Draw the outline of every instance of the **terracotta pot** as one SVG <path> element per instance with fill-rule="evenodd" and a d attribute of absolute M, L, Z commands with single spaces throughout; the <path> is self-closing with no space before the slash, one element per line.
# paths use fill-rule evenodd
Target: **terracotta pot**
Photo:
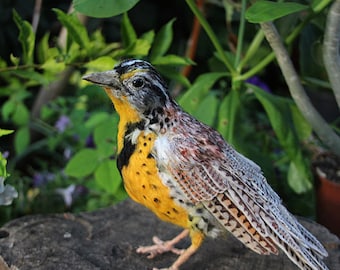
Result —
<path fill-rule="evenodd" d="M 317 168 L 316 167 L 317 180 L 316 178 L 317 183 L 316 188 L 316 195 L 317 195 L 316 199 L 317 205 L 316 209 L 317 213 L 317 222 L 323 225 L 329 229 L 333 233 L 340 237 L 340 184 L 330 180 L 326 178 L 324 173 Z"/>

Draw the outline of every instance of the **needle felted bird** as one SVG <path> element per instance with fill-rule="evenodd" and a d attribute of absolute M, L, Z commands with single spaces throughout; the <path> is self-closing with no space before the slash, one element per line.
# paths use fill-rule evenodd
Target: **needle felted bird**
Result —
<path fill-rule="evenodd" d="M 142 60 L 129 59 L 122 62 L 109 71 L 85 75 L 83 79 L 103 87 L 110 98 L 120 118 L 118 129 L 118 150 L 117 165 L 123 178 L 125 189 L 132 199 L 153 211 L 160 219 L 177 225 L 184 228 L 183 232 L 172 240 L 164 242 L 154 237 L 154 245 L 137 248 L 138 253 L 147 253 L 151 259 L 158 254 L 169 251 L 179 254 L 178 258 L 168 269 L 177 270 L 200 246 L 206 236 L 216 237 L 228 231 L 249 248 L 259 254 L 277 254 L 280 248 L 300 269 L 328 269 L 321 259 L 327 255 L 326 250 L 312 234 L 308 232 L 282 204 L 279 197 L 268 184 L 259 166 L 239 153 L 228 144 L 217 131 L 202 123 L 184 111 L 169 95 L 166 84 L 152 65 Z M 175 248 L 175 244 L 187 236 L 191 237 L 191 245 L 182 251 Z"/>

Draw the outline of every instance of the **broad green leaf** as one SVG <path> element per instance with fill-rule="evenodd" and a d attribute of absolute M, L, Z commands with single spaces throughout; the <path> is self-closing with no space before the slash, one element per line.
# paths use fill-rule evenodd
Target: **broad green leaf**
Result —
<path fill-rule="evenodd" d="M 150 54 L 150 61 L 152 62 L 157 58 L 164 55 L 167 52 L 170 47 L 173 37 L 173 31 L 172 27 L 175 20 L 176 19 L 171 19 L 168 23 L 164 25 L 156 35 Z"/>
<path fill-rule="evenodd" d="M 97 126 L 94 130 L 93 137 L 94 135 L 94 141 L 98 151 L 98 156 L 99 154 L 100 158 L 105 158 L 113 155 L 115 152 L 117 134 L 118 122 L 118 116 L 116 115 L 112 115 L 111 117 L 97 125 Z"/>
<path fill-rule="evenodd" d="M 299 141 L 303 141 L 309 139 L 312 133 L 312 128 L 311 126 L 306 120 L 303 116 L 300 111 L 295 104 L 291 104 L 290 110 L 291 110 L 292 117 L 293 121 L 293 124 L 295 128 Z"/>
<path fill-rule="evenodd" d="M 38 45 L 37 50 L 37 56 L 40 63 L 44 63 L 49 57 L 49 53 L 48 53 L 50 49 L 49 46 L 49 38 L 50 34 L 48 33 L 46 33 L 41 39 L 41 40 Z"/>
<path fill-rule="evenodd" d="M 202 101 L 199 105 L 197 109 L 194 113 L 193 115 L 199 120 L 204 123 L 210 126 L 213 126 L 215 122 L 216 118 L 217 110 L 219 102 L 216 95 L 214 94 L 208 94 Z"/>
<path fill-rule="evenodd" d="M 15 150 L 17 154 L 21 154 L 28 146 L 30 141 L 30 134 L 28 126 L 24 126 L 22 127 L 16 131 L 15 136 L 14 142 Z"/>
<path fill-rule="evenodd" d="M 179 100 L 179 103 L 187 112 L 192 113 L 196 110 L 203 97 L 207 94 L 216 81 L 226 75 L 222 72 L 217 72 L 215 73 L 206 73 L 201 75 L 196 79 L 194 83 L 185 93 Z"/>
<path fill-rule="evenodd" d="M 217 128 L 218 130 L 222 135 L 230 144 L 235 146 L 234 133 L 236 132 L 234 132 L 236 125 L 236 117 L 241 105 L 240 100 L 239 91 L 235 90 L 231 90 L 224 98 L 220 106 L 218 114 L 218 123 Z"/>
<path fill-rule="evenodd" d="M 140 37 L 140 39 L 145 40 L 149 42 L 151 45 L 153 42 L 155 37 L 155 33 L 154 30 L 150 30 L 150 31 L 143 33 Z"/>
<path fill-rule="evenodd" d="M 272 95 L 253 85 L 247 85 L 253 89 L 256 97 L 261 103 L 264 108 L 274 130 L 280 142 L 280 143 L 288 154 L 290 158 L 294 158 L 299 150 L 299 142 L 296 131 L 294 125 L 293 117 L 291 111 L 292 101 L 288 99 Z"/>
<path fill-rule="evenodd" d="M 87 176 L 93 173 L 98 165 L 99 161 L 97 156 L 97 152 L 93 149 L 82 149 L 70 159 L 65 169 L 65 172 L 67 175 L 79 178 Z"/>
<path fill-rule="evenodd" d="M 129 10 L 137 4 L 140 0 L 95 0 L 97 1 L 89 0 L 73 0 L 73 3 L 75 10 L 86 15 L 90 17 L 105 18 L 115 16 L 123 13 Z"/>
<path fill-rule="evenodd" d="M 18 57 L 16 57 L 12 54 L 10 54 L 10 59 L 14 66 L 18 66 L 20 62 L 20 58 Z"/>
<path fill-rule="evenodd" d="M 249 22 L 254 23 L 260 23 L 274 20 L 285 16 L 293 13 L 305 10 L 309 8 L 308 6 L 293 2 L 282 2 L 262 1 L 256 1 L 246 12 L 246 18 Z"/>
<path fill-rule="evenodd" d="M 1 110 L 3 119 L 3 120 L 8 121 L 10 117 L 15 111 L 16 106 L 16 102 L 12 99 L 10 99 L 3 103 Z"/>
<path fill-rule="evenodd" d="M 126 48 L 132 46 L 134 46 L 133 45 L 137 39 L 137 35 L 129 18 L 127 14 L 125 12 L 122 19 L 121 31 L 122 41 L 122 43 L 124 48 Z"/>
<path fill-rule="evenodd" d="M 3 189 L 2 185 L 3 185 L 4 178 L 8 176 L 6 168 L 7 162 L 7 161 L 3 156 L 1 152 L 0 153 L 0 178 L 2 177 L 2 184 L 0 179 L 0 194 L 2 192 L 1 188 Z"/>
<path fill-rule="evenodd" d="M 304 193 L 312 189 L 313 186 L 311 181 L 312 177 L 310 171 L 310 167 L 302 158 L 301 152 L 299 155 L 297 155 L 295 159 L 290 162 L 287 176 L 288 178 L 288 183 L 291 188 L 297 193 L 299 194 Z"/>
<path fill-rule="evenodd" d="M 116 63 L 116 62 L 112 57 L 106 56 L 102 56 L 85 64 L 84 66 L 87 68 L 97 72 L 109 70 L 113 69 L 113 68 Z"/>
<path fill-rule="evenodd" d="M 146 56 L 149 52 L 151 45 L 147 40 L 139 39 L 138 38 L 135 42 L 124 51 L 124 55 L 127 56 L 127 55 L 134 56 Z"/>
<path fill-rule="evenodd" d="M 49 58 L 47 61 L 42 64 L 41 68 L 45 70 L 46 72 L 50 72 L 56 74 L 63 71 L 66 67 L 65 62 L 57 62 L 56 59 L 52 58 Z"/>
<path fill-rule="evenodd" d="M 32 70 L 15 70 L 10 73 L 21 78 L 27 79 L 31 82 L 35 82 L 39 84 L 44 85 L 48 84 L 49 82 L 43 74 L 42 76 L 42 74 Z"/>
<path fill-rule="evenodd" d="M 21 102 L 17 102 L 15 108 L 15 110 L 12 115 L 12 119 L 15 124 L 20 126 L 23 125 L 27 124 L 29 120 L 30 114 L 26 106 Z"/>
<path fill-rule="evenodd" d="M 21 44 L 23 51 L 23 60 L 24 64 L 32 64 L 33 62 L 33 55 L 35 43 L 35 35 L 33 31 L 32 27 L 28 22 L 23 20 L 15 10 L 13 10 L 13 17 L 16 24 L 19 30 L 19 36 L 18 38 Z"/>
<path fill-rule="evenodd" d="M 116 165 L 116 161 L 114 160 L 104 160 L 98 167 L 95 171 L 94 176 L 95 176 L 95 180 L 99 187 L 107 192 L 111 194 L 115 194 L 115 193 L 120 186 L 121 184 L 121 177 Z"/>
<path fill-rule="evenodd" d="M 1 129 L 0 127 L 0 137 L 6 135 L 10 134 L 14 132 L 14 130 Z"/>
<path fill-rule="evenodd" d="M 109 114 L 105 112 L 97 112 L 99 113 L 92 114 L 89 119 L 85 122 L 85 127 L 91 129 L 92 129 L 99 124 L 105 121 L 109 118 Z"/>
<path fill-rule="evenodd" d="M 62 11 L 58 9 L 54 8 L 53 10 L 57 15 L 58 19 L 67 30 L 68 32 L 68 38 L 69 38 L 75 42 L 81 47 L 79 48 L 85 48 L 85 49 L 89 47 L 90 43 L 88 35 L 86 28 L 78 19 L 75 15 L 76 14 L 66 14 Z"/>
<path fill-rule="evenodd" d="M 153 65 L 174 65 L 183 66 L 187 65 L 194 64 L 194 62 L 188 58 L 181 57 L 176 55 L 169 54 L 167 55 L 158 57 L 151 61 Z"/>
<path fill-rule="evenodd" d="M 168 65 L 157 65 L 157 70 L 165 77 L 171 80 L 177 81 L 178 82 L 182 84 L 186 87 L 189 88 L 191 87 L 191 83 L 190 82 L 185 76 L 178 72 L 178 70 L 173 68 Z"/>

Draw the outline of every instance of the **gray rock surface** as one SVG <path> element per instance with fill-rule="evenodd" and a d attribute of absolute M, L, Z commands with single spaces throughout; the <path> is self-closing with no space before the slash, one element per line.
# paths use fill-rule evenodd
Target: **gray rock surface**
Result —
<path fill-rule="evenodd" d="M 172 238 L 182 230 L 178 227 L 162 222 L 146 209 L 130 200 L 126 200 L 118 205 L 92 212 L 77 214 L 59 214 L 26 216 L 12 221 L 0 228 L 0 256 L 0 270 L 6 269 L 20 269 L 51 270 L 70 269 L 93 270 L 97 269 L 108 270 L 139 270 L 165 267 L 170 266 L 177 256 L 169 253 L 161 255 L 151 260 L 147 259 L 145 255 L 138 254 L 134 251 L 139 245 L 150 245 L 152 236 L 157 235 L 166 240 Z M 279 255 L 260 256 L 245 247 L 231 235 L 224 239 L 207 239 L 198 251 L 181 269 L 210 270 L 255 270 L 269 269 L 284 270 L 297 269 L 283 253 Z M 325 261 L 331 270 L 340 269 L 340 240 L 321 225 L 303 219 L 299 220 L 324 244 L 330 255 Z M 186 240 L 178 246 L 184 248 L 189 245 L 190 241 Z"/>

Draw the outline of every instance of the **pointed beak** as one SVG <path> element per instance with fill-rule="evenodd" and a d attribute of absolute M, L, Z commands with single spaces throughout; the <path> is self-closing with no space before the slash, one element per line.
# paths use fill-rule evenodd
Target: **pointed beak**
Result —
<path fill-rule="evenodd" d="M 120 84 L 119 75 L 115 70 L 109 70 L 111 71 L 100 72 L 96 73 L 88 74 L 82 77 L 82 79 L 93 83 L 98 85 L 106 87 L 119 88 Z"/>

